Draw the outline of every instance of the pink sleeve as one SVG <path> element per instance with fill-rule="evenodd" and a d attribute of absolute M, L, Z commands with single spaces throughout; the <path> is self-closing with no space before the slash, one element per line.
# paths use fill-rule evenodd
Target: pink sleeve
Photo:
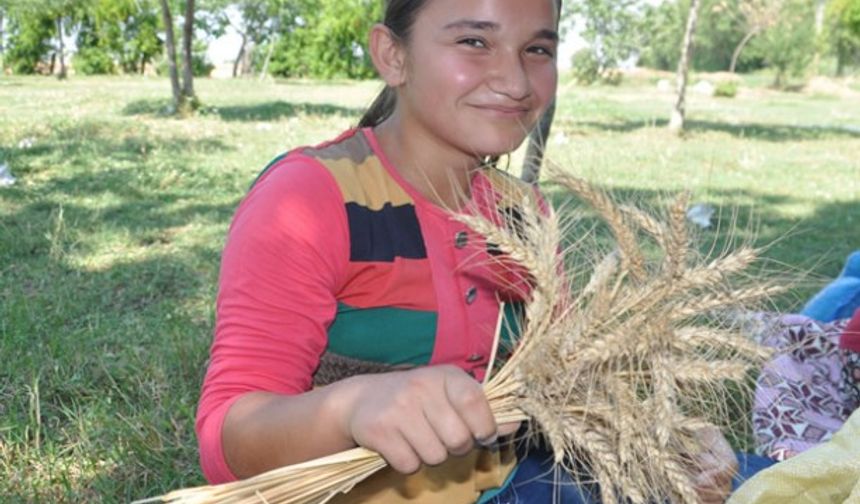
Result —
<path fill-rule="evenodd" d="M 257 390 L 296 395 L 312 387 L 312 375 L 327 344 L 327 329 L 334 317 L 336 309 L 335 293 L 348 260 L 349 241 L 343 200 L 333 178 L 324 167 L 298 154 L 292 154 L 275 165 L 259 180 L 240 205 L 234 217 L 223 253 L 216 310 L 215 334 L 197 413 L 196 426 L 202 470 L 212 484 L 236 479 L 225 462 L 221 440 L 221 430 L 228 408 L 243 394 Z"/>

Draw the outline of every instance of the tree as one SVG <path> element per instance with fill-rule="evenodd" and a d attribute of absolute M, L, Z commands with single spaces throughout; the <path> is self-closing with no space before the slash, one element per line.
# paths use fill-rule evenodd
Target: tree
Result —
<path fill-rule="evenodd" d="M 282 34 L 278 40 L 272 42 L 271 74 L 283 76 L 302 76 L 322 78 L 344 77 L 349 78 L 368 78 L 375 75 L 367 47 L 368 34 L 374 22 L 382 17 L 381 2 L 374 0 L 321 0 L 317 2 L 301 0 L 285 3 L 279 21 L 278 31 Z"/>
<path fill-rule="evenodd" d="M 147 68 L 158 55 L 162 53 L 164 44 L 158 36 L 159 30 L 159 19 L 157 8 L 149 1 L 143 2 L 139 0 L 134 0 L 138 8 L 129 13 L 123 22 L 123 38 L 125 42 L 121 60 L 124 71 L 144 74 Z"/>
<path fill-rule="evenodd" d="M 775 23 L 766 31 L 756 38 L 753 43 L 763 56 L 767 65 L 775 70 L 774 87 L 782 87 L 787 75 L 800 75 L 806 69 L 813 58 L 815 49 L 815 41 L 813 7 L 812 3 L 807 0 L 785 0 L 780 7 Z"/>
<path fill-rule="evenodd" d="M 240 19 L 237 23 L 230 20 L 230 23 L 241 37 L 241 44 L 233 65 L 232 76 L 236 78 L 239 74 L 241 62 L 249 59 L 249 48 L 256 48 L 270 41 L 276 33 L 275 28 L 279 25 L 277 20 L 284 3 L 276 0 L 242 0 L 235 4 L 240 14 Z"/>
<path fill-rule="evenodd" d="M 198 106 L 193 87 L 193 71 L 192 67 L 194 23 L 194 0 L 184 0 L 183 43 L 182 47 L 183 61 L 182 82 L 180 80 L 179 68 L 177 63 L 176 42 L 174 31 L 173 17 L 168 0 L 160 0 L 165 32 L 165 48 L 167 53 L 168 67 L 174 103 L 174 108 L 177 114 L 186 115 L 192 112 Z"/>
<path fill-rule="evenodd" d="M 743 50 L 754 37 L 768 30 L 777 22 L 782 5 L 782 0 L 742 0 L 739 6 L 739 11 L 741 15 L 745 32 L 733 52 L 729 68 L 730 73 L 735 73 L 740 55 Z"/>
<path fill-rule="evenodd" d="M 825 16 L 828 32 L 828 40 L 832 47 L 837 59 L 837 67 L 836 72 L 838 76 L 843 75 L 845 68 L 853 56 L 856 62 L 860 52 L 860 0 L 833 0 L 828 6 Z"/>
<path fill-rule="evenodd" d="M 5 30 L 6 8 L 4 4 L 0 4 L 0 65 L 2 65 L 5 51 L 5 42 L 6 34 Z"/>
<path fill-rule="evenodd" d="M 4 63 L 10 67 L 15 74 L 32 74 L 37 72 L 40 64 L 52 50 L 51 40 L 55 29 L 55 22 L 42 12 L 35 12 L 31 15 L 24 15 L 19 11 L 11 11 L 9 18 L 9 29 L 8 48 L 6 52 Z"/>
<path fill-rule="evenodd" d="M 186 105 L 190 105 L 196 109 L 196 100 L 193 85 L 193 79 L 194 75 L 193 68 L 193 51 L 194 29 L 194 22 L 195 0 L 185 0 L 185 10 L 183 32 L 183 81 L 182 92 L 186 101 Z"/>
<path fill-rule="evenodd" d="M 677 72 L 677 98 L 672 113 L 669 124 L 670 131 L 679 132 L 683 131 L 685 119 L 685 98 L 690 62 L 693 51 L 693 44 L 700 0 L 692 0 L 690 6 L 684 38 L 681 48 L 681 55 Z"/>
<path fill-rule="evenodd" d="M 583 23 L 582 36 L 589 44 L 591 50 L 598 63 L 601 72 L 613 68 L 636 53 L 639 47 L 642 36 L 642 19 L 643 9 L 640 0 L 584 0 L 571 4 L 569 11 L 573 17 L 575 24 L 577 19 Z"/>

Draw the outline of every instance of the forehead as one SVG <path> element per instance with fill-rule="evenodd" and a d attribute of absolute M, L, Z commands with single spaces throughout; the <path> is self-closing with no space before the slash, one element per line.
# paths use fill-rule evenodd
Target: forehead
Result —
<path fill-rule="evenodd" d="M 428 0 L 416 19 L 416 24 L 431 24 L 439 28 L 444 28 L 463 20 L 491 23 L 502 29 L 523 29 L 527 30 L 542 29 L 555 29 L 558 22 L 558 0 Z"/>

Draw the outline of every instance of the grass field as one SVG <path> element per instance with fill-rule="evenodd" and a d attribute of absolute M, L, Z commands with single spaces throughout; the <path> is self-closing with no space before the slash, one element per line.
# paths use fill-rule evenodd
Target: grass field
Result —
<path fill-rule="evenodd" d="M 232 81 L 198 81 L 198 93 L 208 108 L 200 116 L 183 121 L 164 116 L 169 90 L 167 80 L 120 78 L 56 80 L 0 77 L 0 164 L 7 163 L 19 182 L 0 191 L 0 496 L 11 501 L 125 501 L 203 482 L 197 467 L 192 421 L 211 334 L 219 257 L 230 215 L 258 171 L 273 157 L 291 146 L 322 141 L 353 124 L 378 87 L 375 83 L 329 83 Z M 753 227 L 756 243 L 769 244 L 768 257 L 795 270 L 812 272 L 777 307 L 789 311 L 838 271 L 846 254 L 860 247 L 860 99 L 781 93 L 761 88 L 743 88 L 736 99 L 689 98 L 690 133 L 683 140 L 668 135 L 664 127 L 672 97 L 643 82 L 614 88 L 562 86 L 549 157 L 605 187 L 649 204 L 676 190 L 691 189 L 695 201 L 712 203 L 741 214 L 741 234 Z"/>

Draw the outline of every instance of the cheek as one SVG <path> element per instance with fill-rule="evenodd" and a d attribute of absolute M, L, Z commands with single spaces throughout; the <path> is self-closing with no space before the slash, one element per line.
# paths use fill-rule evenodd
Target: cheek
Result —
<path fill-rule="evenodd" d="M 423 74 L 424 82 L 428 84 L 433 83 L 426 88 L 431 92 L 435 91 L 441 99 L 458 99 L 463 95 L 479 85 L 486 71 L 479 62 L 452 52 L 443 51 L 427 56 L 423 60 L 427 62 Z"/>
<path fill-rule="evenodd" d="M 531 80 L 532 88 L 541 101 L 547 103 L 552 100 L 556 93 L 558 76 L 555 66 L 551 66 L 545 65 L 531 73 L 532 77 Z"/>

